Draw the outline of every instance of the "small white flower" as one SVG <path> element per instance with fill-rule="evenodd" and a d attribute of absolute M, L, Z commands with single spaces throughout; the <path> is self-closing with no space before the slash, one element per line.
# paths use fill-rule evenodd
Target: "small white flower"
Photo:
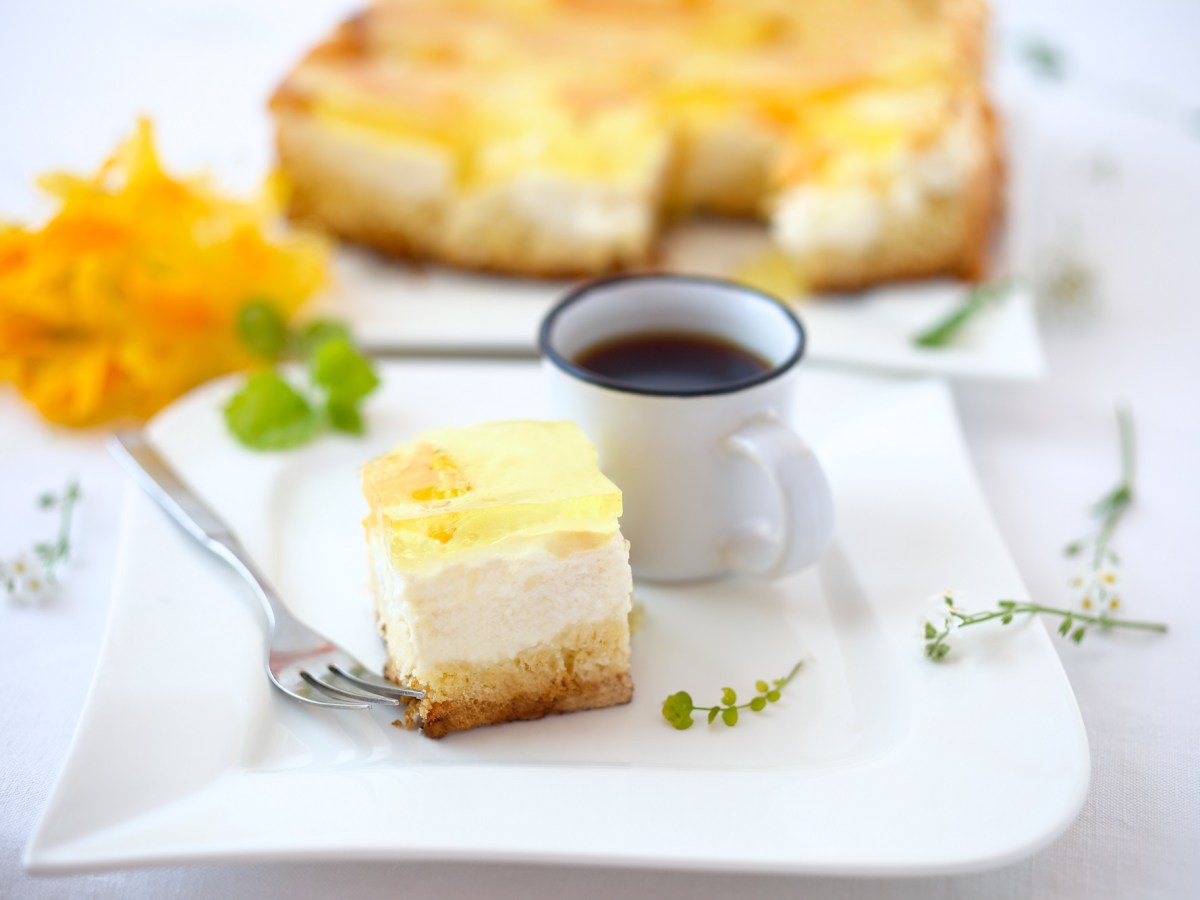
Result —
<path fill-rule="evenodd" d="M 938 633 L 945 631 L 953 632 L 960 625 L 960 620 L 951 614 L 959 608 L 955 604 L 954 595 L 948 591 L 931 596 L 927 602 L 928 608 L 920 620 L 919 626 L 922 636 L 928 637 L 926 625 L 930 626 Z"/>
<path fill-rule="evenodd" d="M 3 565 L 3 583 L 12 600 L 25 605 L 37 605 L 49 599 L 54 588 L 55 580 L 52 572 L 48 570 L 40 558 L 31 554 L 23 554 Z"/>

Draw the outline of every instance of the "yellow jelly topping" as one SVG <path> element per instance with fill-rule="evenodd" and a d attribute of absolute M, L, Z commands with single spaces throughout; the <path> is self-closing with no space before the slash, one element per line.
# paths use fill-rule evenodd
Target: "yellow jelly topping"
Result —
<path fill-rule="evenodd" d="M 613 533 L 622 510 L 620 490 L 596 467 L 596 452 L 573 422 L 504 421 L 430 431 L 364 464 L 361 474 L 364 494 L 371 508 L 368 528 L 378 528 L 387 536 L 393 556 L 414 561 L 488 545 L 517 536 L 533 537 L 561 533 Z"/>

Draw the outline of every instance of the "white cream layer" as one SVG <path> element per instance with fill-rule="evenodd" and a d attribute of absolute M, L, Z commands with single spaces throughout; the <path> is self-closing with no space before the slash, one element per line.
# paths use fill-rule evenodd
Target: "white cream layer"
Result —
<path fill-rule="evenodd" d="M 920 215 L 933 201 L 964 191 L 976 174 L 982 153 L 982 136 L 971 119 L 954 121 L 933 144 L 923 150 L 898 152 L 874 164 L 864 163 L 858 173 L 846 173 L 834 183 L 800 185 L 781 194 L 770 225 L 775 242 L 785 251 L 799 256 L 827 250 L 867 251 L 881 239 L 888 224 Z"/>
<path fill-rule="evenodd" d="M 415 140 L 336 120 L 289 117 L 289 127 L 304 140 L 311 154 L 328 160 L 329 167 L 352 172 L 355 181 L 391 202 L 432 204 L 441 209 L 442 225 L 450 235 L 490 226 L 497 216 L 513 217 L 560 241 L 639 246 L 648 240 L 655 223 L 655 191 L 665 159 L 665 148 L 649 161 L 645 171 L 632 177 L 590 179 L 533 168 L 501 183 L 465 190 L 459 187 L 451 151 L 432 142 Z"/>
<path fill-rule="evenodd" d="M 381 623 L 385 626 L 389 656 L 402 674 L 436 671 L 443 664 L 461 662 L 484 664 L 513 658 L 523 650 L 551 641 L 570 626 L 628 617 L 631 601 L 632 583 L 627 544 L 618 531 L 601 543 L 575 550 L 553 537 L 494 545 L 486 551 L 458 554 L 446 561 L 410 572 L 398 570 L 388 552 L 383 535 L 373 529 L 369 539 Z"/>

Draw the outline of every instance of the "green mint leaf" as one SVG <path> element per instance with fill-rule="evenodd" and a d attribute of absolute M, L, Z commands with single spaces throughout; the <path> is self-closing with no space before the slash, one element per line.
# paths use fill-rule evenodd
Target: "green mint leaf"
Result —
<path fill-rule="evenodd" d="M 244 304 L 239 311 L 236 324 L 239 337 L 251 352 L 260 357 L 269 360 L 275 360 L 283 353 L 288 341 L 288 331 L 286 321 L 276 305 L 266 299 L 254 299 Z"/>
<path fill-rule="evenodd" d="M 731 727 L 736 725 L 738 720 L 738 710 L 733 707 L 729 707 L 722 710 L 721 715 L 722 719 L 726 726 Z"/>
<path fill-rule="evenodd" d="M 685 730 L 694 725 L 691 714 L 695 707 L 691 697 L 687 692 L 678 692 L 667 697 L 663 704 L 662 713 L 665 720 L 678 730 Z"/>
<path fill-rule="evenodd" d="M 353 403 L 370 394 L 378 385 L 379 381 L 369 360 L 354 347 L 345 336 L 325 340 L 316 350 L 310 361 L 311 375 L 314 383 L 325 389 L 330 399 L 341 403 Z"/>
<path fill-rule="evenodd" d="M 327 420 L 334 430 L 350 434 L 361 435 L 365 429 L 364 421 L 361 413 L 354 402 L 341 401 L 330 398 L 326 405 Z"/>
<path fill-rule="evenodd" d="M 320 429 L 320 417 L 302 394 L 275 372 L 268 371 L 253 373 L 244 385 L 223 408 L 227 426 L 242 444 L 254 450 L 279 450 L 297 447 L 310 441 Z"/>
<path fill-rule="evenodd" d="M 315 319 L 305 325 L 297 337 L 297 353 L 302 359 L 311 360 L 322 345 L 332 340 L 339 339 L 350 340 L 350 334 L 346 325 L 338 321 L 330 319 Z"/>
<path fill-rule="evenodd" d="M 766 696 L 757 696 L 750 701 L 750 707 L 753 711 L 758 712 L 765 708 L 767 701 Z"/>
<path fill-rule="evenodd" d="M 726 687 L 722 689 L 721 703 L 727 706 L 735 705 L 737 701 L 737 694 L 732 688 Z"/>

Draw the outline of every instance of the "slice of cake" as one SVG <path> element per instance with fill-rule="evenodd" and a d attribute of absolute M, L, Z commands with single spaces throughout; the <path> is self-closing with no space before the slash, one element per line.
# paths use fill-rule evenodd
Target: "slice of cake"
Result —
<path fill-rule="evenodd" d="M 597 468 L 595 451 L 572 422 L 509 421 L 431 431 L 365 464 L 361 482 L 370 510 L 365 523 L 379 626 L 387 645 L 387 677 L 426 691 L 425 699 L 410 707 L 408 724 L 420 724 L 429 738 L 478 726 L 625 703 L 631 699 L 628 620 L 632 586 L 627 544 L 620 532 L 621 492 Z"/>
<path fill-rule="evenodd" d="M 980 278 L 1003 186 L 997 135 L 983 83 L 985 3 L 981 0 L 378 0 L 339 28 L 292 70 L 272 99 L 280 164 L 292 181 L 291 212 L 346 237 L 410 257 L 520 275 L 575 276 L 652 263 L 664 222 L 692 214 L 712 213 L 763 218 L 779 251 L 814 289 L 845 290 L 891 279 L 944 275 Z"/>

